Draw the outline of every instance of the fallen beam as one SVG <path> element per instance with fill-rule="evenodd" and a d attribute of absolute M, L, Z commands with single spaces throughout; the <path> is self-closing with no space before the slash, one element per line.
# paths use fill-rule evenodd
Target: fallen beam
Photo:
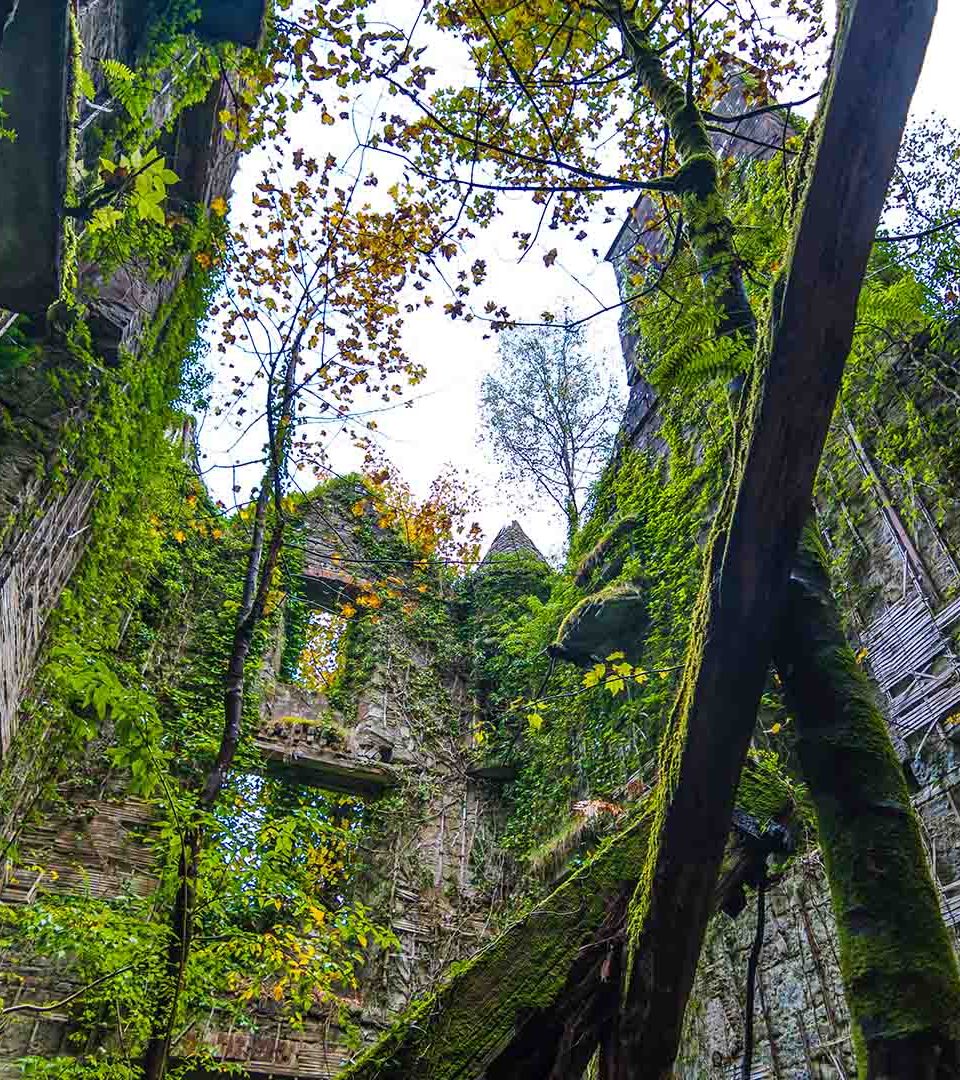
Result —
<path fill-rule="evenodd" d="M 859 290 L 935 14 L 936 0 L 856 0 L 848 9 L 848 28 L 841 34 L 818 128 L 819 140 L 810 163 L 785 277 L 772 296 L 769 325 L 758 350 L 758 370 L 738 427 L 741 449 L 707 549 L 707 571 L 694 618 L 686 667 L 661 759 L 662 786 L 649 858 L 631 911 L 631 962 L 619 1026 L 622 1057 L 616 1080 L 649 1080 L 670 1075 L 702 943 L 736 789 L 771 657 L 773 633 L 784 606 L 788 581 L 852 337 Z"/>
<path fill-rule="evenodd" d="M 817 813 L 818 828 L 838 931 L 840 962 L 858 1057 L 871 1077 L 954 1077 L 960 1069 L 960 975 L 950 935 L 946 929 L 905 779 L 869 681 L 844 636 L 815 531 L 809 527 L 790 581 L 787 607 L 774 653 L 788 707 L 795 722 L 797 755 Z"/>
<path fill-rule="evenodd" d="M 357 1062 L 341 1074 L 341 1080 L 474 1080 L 481 1075 L 500 1078 L 538 1076 L 532 1061 L 539 1049 L 556 1050 L 550 1040 L 562 1026 L 551 1010 L 560 1005 L 563 1011 L 572 1007 L 571 986 L 594 986 L 589 973 L 602 967 L 608 948 L 604 926 L 617 935 L 616 921 L 622 926 L 637 869 L 645 860 L 650 827 L 649 816 L 641 809 L 636 819 L 615 836 L 547 898 L 470 959 L 454 968 L 438 990 L 415 1003 Z M 618 996 L 618 978 L 607 980 L 615 1001 Z"/>

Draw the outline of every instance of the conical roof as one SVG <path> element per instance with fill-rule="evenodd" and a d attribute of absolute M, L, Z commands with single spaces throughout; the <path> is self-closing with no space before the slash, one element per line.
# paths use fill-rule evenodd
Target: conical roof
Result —
<path fill-rule="evenodd" d="M 488 564 L 494 557 L 522 553 L 532 554 L 545 564 L 546 560 L 542 554 L 520 525 L 516 519 L 502 528 L 492 542 L 480 565 L 482 567 Z"/>

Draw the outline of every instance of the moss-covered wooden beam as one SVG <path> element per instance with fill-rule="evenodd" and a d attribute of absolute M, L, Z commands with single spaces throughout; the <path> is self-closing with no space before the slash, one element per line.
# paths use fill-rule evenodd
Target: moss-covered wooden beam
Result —
<path fill-rule="evenodd" d="M 615 1024 L 619 1005 L 627 912 L 646 853 L 650 818 L 640 809 L 634 821 L 604 843 L 589 860 L 537 906 L 469 960 L 453 968 L 438 991 L 417 1001 L 337 1080 L 473 1080 L 482 1075 L 485 1080 L 540 1080 L 580 1076 L 598 1047 Z M 767 762 L 753 762 L 746 770 L 737 797 L 738 807 L 756 816 L 793 816 L 795 789 Z M 711 901 L 711 911 L 726 909 L 748 875 L 754 855 L 744 847 L 738 834 L 729 836 L 722 873 Z"/>
<path fill-rule="evenodd" d="M 773 634 L 786 599 L 787 584 L 852 337 L 858 294 L 936 9 L 935 0 L 855 0 L 824 97 L 817 144 L 809 165 L 784 279 L 771 298 L 768 326 L 758 345 L 758 376 L 744 402 L 737 459 L 706 552 L 706 574 L 693 620 L 686 665 L 660 763 L 662 783 L 648 859 L 631 914 L 632 961 L 619 1022 L 622 1059 L 618 1080 L 668 1076 L 676 1055 L 685 1005 L 693 982 L 738 778 L 751 735 L 771 654 Z"/>
<path fill-rule="evenodd" d="M 341 1076 L 341 1080 L 475 1080 L 479 1077 L 537 1076 L 536 1060 L 546 1047 L 553 1054 L 565 1009 L 576 1008 L 576 985 L 594 985 L 588 970 L 602 964 L 609 945 L 601 928 L 610 920 L 622 926 L 638 870 L 645 858 L 649 832 L 649 818 L 643 814 L 600 848 L 595 855 L 548 897 L 468 961 L 454 967 L 438 991 L 419 1000 Z M 618 980 L 609 981 L 617 1000 Z M 602 1007 L 602 1002 L 590 999 L 588 1007 Z"/>
<path fill-rule="evenodd" d="M 905 780 L 871 687 L 844 636 L 816 533 L 808 526 L 791 579 L 788 603 L 774 655 L 794 720 L 800 764 L 817 813 L 820 838 L 839 935 L 841 968 L 862 1074 L 871 1077 L 956 1077 L 960 1070 L 960 974 L 930 872 Z"/>

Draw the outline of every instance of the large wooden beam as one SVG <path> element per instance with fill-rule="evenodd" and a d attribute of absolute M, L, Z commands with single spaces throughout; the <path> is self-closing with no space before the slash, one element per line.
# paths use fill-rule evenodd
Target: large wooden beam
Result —
<path fill-rule="evenodd" d="M 955 1077 L 960 1066 L 960 975 L 904 777 L 869 680 L 844 636 L 815 529 L 809 525 L 791 578 L 786 608 L 774 652 L 789 710 L 795 721 L 797 755 L 817 813 L 819 834 L 838 931 L 841 970 L 859 1058 L 871 1077 Z"/>
<path fill-rule="evenodd" d="M 545 1077 L 560 1049 L 557 1044 L 580 1006 L 594 1018 L 615 1007 L 618 996 L 618 969 L 604 963 L 613 942 L 620 939 L 637 868 L 644 862 L 649 832 L 649 818 L 644 814 L 610 840 L 553 893 L 465 963 L 456 967 L 436 993 L 423 997 L 406 1012 L 383 1037 L 342 1074 L 340 1080 L 471 1080 L 481 1076 L 496 1080 L 522 1076 L 534 1080 Z M 601 986 L 610 994 L 597 994 Z"/>
<path fill-rule="evenodd" d="M 651 853 L 631 914 L 631 960 L 620 1026 L 622 1054 L 617 1076 L 624 1080 L 669 1076 L 676 1053 L 684 1011 L 695 973 L 739 775 L 750 738 L 795 553 L 852 336 L 860 287 L 936 10 L 936 0 L 857 0 L 850 4 L 818 126 L 819 138 L 809 169 L 785 279 L 774 295 L 768 330 L 758 349 L 760 370 L 744 406 L 740 430 L 741 447 L 707 551 L 707 574 L 695 616 L 684 678 L 662 753 L 661 774 L 665 779 Z"/>

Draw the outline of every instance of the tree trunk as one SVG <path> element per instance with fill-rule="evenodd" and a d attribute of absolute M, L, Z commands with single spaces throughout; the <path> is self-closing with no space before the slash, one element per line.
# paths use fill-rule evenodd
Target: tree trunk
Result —
<path fill-rule="evenodd" d="M 873 1080 L 914 1077 L 942 1080 L 958 1075 L 960 1024 L 960 973 L 944 922 L 904 777 L 871 686 L 845 638 L 813 523 L 807 526 L 790 583 L 787 606 L 775 647 L 775 659 L 796 727 L 799 762 L 817 811 L 819 834 L 838 930 L 841 966 L 861 1071 Z"/>
<path fill-rule="evenodd" d="M 198 825 L 186 829 L 181 838 L 181 850 L 178 865 L 178 885 L 171 921 L 165 965 L 165 984 L 158 998 L 151 1032 L 143 1056 L 143 1069 L 145 1080 L 160 1080 L 166 1074 L 179 998 L 183 987 L 186 966 L 192 941 L 197 861 L 201 844 L 201 835 Z"/>

